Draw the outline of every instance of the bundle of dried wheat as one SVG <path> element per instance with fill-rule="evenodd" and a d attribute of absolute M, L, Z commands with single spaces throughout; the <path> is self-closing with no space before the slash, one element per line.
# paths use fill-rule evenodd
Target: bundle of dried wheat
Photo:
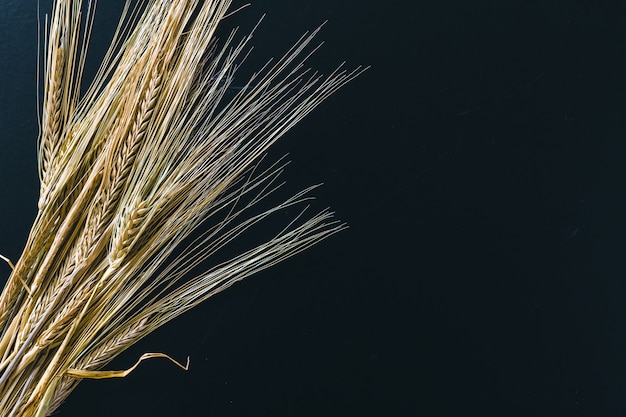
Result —
<path fill-rule="evenodd" d="M 106 378 L 122 376 L 127 372 L 102 371 L 102 367 L 122 351 L 158 327 L 239 280 L 299 252 L 343 228 L 327 211 L 288 225 L 264 243 L 229 260 L 198 271 L 198 265 L 256 223 L 272 213 L 307 200 L 307 189 L 274 208 L 250 215 L 249 209 L 275 188 L 281 163 L 256 173 L 256 163 L 270 146 L 323 100 L 362 71 L 361 67 L 349 72 L 339 69 L 325 79 L 303 68 L 314 33 L 304 35 L 281 59 L 264 67 L 234 96 L 226 93 L 252 36 L 235 43 L 235 30 L 218 49 L 214 34 L 232 2 L 227 0 L 147 0 L 137 7 L 128 2 L 109 50 L 91 86 L 81 96 L 80 87 L 94 11 L 93 5 L 79 0 L 56 0 L 45 30 L 44 87 L 39 145 L 40 189 L 39 210 L 25 248 L 0 297 L 0 416 L 45 416 L 56 409 L 82 378 Z M 143 358 L 164 354 L 145 354 Z"/>

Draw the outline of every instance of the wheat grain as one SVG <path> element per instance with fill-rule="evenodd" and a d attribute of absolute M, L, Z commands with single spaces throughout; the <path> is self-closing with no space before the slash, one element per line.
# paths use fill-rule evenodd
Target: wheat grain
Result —
<path fill-rule="evenodd" d="M 41 195 L 45 197 L 38 203 L 41 209 L 43 205 L 48 191 L 48 174 L 51 170 L 54 149 L 56 148 L 61 134 L 62 119 L 61 110 L 61 96 L 62 92 L 61 88 L 63 69 L 63 56 L 64 50 L 61 45 L 54 53 L 53 63 L 50 66 L 50 71 L 49 80 L 46 86 L 46 100 L 43 118 L 42 135 L 39 154 L 41 155 L 41 180 L 42 186 Z"/>
<path fill-rule="evenodd" d="M 112 237 L 111 247 L 108 255 L 109 263 L 112 268 L 118 268 L 134 245 L 135 241 L 139 236 L 145 220 L 149 212 L 149 208 L 144 200 L 140 199 L 136 199 L 135 201 L 124 208 L 121 213 L 118 220 L 114 220 L 115 225 Z"/>

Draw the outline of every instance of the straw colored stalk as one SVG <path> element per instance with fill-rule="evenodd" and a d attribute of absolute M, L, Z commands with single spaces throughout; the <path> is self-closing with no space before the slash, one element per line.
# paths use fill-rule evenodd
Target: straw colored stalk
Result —
<path fill-rule="evenodd" d="M 303 213 L 266 241 L 225 261 L 212 261 L 218 251 L 269 215 L 306 201 L 313 186 L 272 208 L 254 212 L 255 205 L 278 188 L 283 165 L 281 161 L 260 172 L 259 161 L 271 145 L 333 92 L 363 71 L 360 67 L 349 73 L 340 68 L 327 77 L 309 73 L 303 63 L 317 47 L 310 47 L 317 30 L 302 37 L 279 61 L 269 62 L 233 95 L 227 95 L 236 70 L 250 48 L 251 34 L 238 41 L 234 30 L 218 49 L 214 33 L 231 5 L 229 0 L 148 0 L 136 8 L 127 2 L 111 46 L 89 90 L 78 96 L 95 7 L 80 0 L 56 0 L 46 28 L 46 48 L 43 73 L 44 87 L 39 144 L 41 191 L 38 213 L 23 252 L 5 286 L 0 299 L 0 416 L 46 416 L 56 410 L 81 379 L 120 377 L 129 373 L 102 370 L 114 357 L 158 327 L 247 276 L 278 263 L 344 228 L 327 210 L 307 218 Z M 149 353 L 140 359 L 166 355 Z"/>

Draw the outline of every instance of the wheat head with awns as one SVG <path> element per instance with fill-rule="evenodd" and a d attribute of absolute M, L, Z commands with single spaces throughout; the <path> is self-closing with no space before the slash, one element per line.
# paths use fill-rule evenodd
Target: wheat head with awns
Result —
<path fill-rule="evenodd" d="M 126 3 L 117 31 L 95 77 L 87 83 L 83 76 L 96 2 L 76 0 L 57 0 L 42 26 L 44 51 L 41 68 L 43 87 L 40 116 L 39 159 L 40 193 L 37 215 L 20 259 L 16 263 L 0 297 L 0 416 L 46 416 L 56 410 L 82 379 L 124 377 L 134 368 L 118 371 L 104 369 L 113 358 L 152 331 L 239 280 L 286 259 L 344 228 L 327 209 L 310 215 L 306 208 L 312 186 L 281 203 L 254 210 L 280 187 L 284 162 L 260 163 L 270 146 L 331 94 L 363 70 L 344 71 L 341 66 L 327 77 L 305 69 L 305 61 L 318 47 L 311 43 L 318 30 L 305 34 L 279 59 L 270 61 L 233 92 L 232 81 L 251 48 L 252 34 L 240 35 L 235 29 L 218 42 L 215 31 L 233 12 L 230 1 L 156 0 Z M 290 222 L 276 225 L 276 232 L 261 243 L 225 260 L 211 263 L 212 256 L 259 222 L 294 205 L 302 207 Z M 168 356 L 163 353 L 147 353 L 138 360 Z"/>

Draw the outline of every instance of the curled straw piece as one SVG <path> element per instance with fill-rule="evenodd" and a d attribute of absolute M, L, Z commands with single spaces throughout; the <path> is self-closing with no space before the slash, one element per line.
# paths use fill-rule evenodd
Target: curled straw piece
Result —
<path fill-rule="evenodd" d="M 109 371 L 92 371 L 69 368 L 64 375 L 74 378 L 85 379 L 99 379 L 122 378 L 127 376 L 138 367 L 143 360 L 154 358 L 164 358 L 168 359 L 176 365 L 184 370 L 188 370 L 190 361 L 189 356 L 185 365 L 183 365 L 169 356 L 163 353 L 144 353 L 133 366 L 125 370 Z"/>

